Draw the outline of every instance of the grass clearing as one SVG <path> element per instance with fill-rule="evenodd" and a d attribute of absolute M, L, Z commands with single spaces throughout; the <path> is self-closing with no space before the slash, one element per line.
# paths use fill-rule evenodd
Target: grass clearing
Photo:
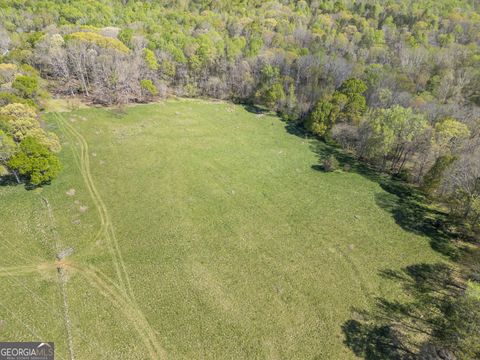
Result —
<path fill-rule="evenodd" d="M 343 344 L 342 324 L 353 316 L 352 308 L 369 309 L 377 296 L 393 299 L 403 296 L 398 284 L 379 275 L 381 270 L 401 268 L 411 264 L 437 262 L 445 259 L 431 248 L 428 237 L 407 230 L 397 224 L 388 208 L 379 199 L 395 201 L 395 196 L 385 191 L 378 183 L 354 171 L 327 173 L 317 170 L 320 154 L 327 145 L 289 133 L 282 122 L 270 115 L 257 116 L 241 106 L 196 100 L 175 101 L 126 108 L 123 113 L 106 109 L 88 108 L 44 116 L 48 126 L 62 137 L 63 172 L 52 185 L 30 192 L 21 187 L 1 186 L 0 279 L 0 335 L 3 340 L 30 340 L 55 341 L 59 359 L 70 359 L 62 290 L 57 274 L 58 266 L 65 272 L 68 310 L 75 359 L 110 358 L 146 359 L 151 357 L 177 359 L 354 359 L 353 353 Z M 72 246 L 75 252 L 62 263 L 55 263 L 56 253 Z"/>

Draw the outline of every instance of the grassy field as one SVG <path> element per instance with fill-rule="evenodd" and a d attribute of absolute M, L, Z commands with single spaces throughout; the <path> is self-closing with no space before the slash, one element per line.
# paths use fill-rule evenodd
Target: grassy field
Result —
<path fill-rule="evenodd" d="M 432 249 L 428 238 L 399 226 L 384 201 L 395 201 L 396 195 L 386 192 L 377 181 L 354 171 L 329 173 L 320 171 L 321 155 L 330 150 L 326 145 L 289 132 L 278 118 L 265 114 L 256 114 L 233 104 L 183 100 L 125 108 L 125 112 L 91 108 L 45 115 L 46 125 L 61 136 L 63 171 L 54 184 L 28 192 L 21 186 L 0 186 L 0 341 L 38 340 L 55 342 L 58 359 L 346 359 L 356 358 L 344 344 L 343 324 L 356 315 L 352 309 L 369 309 L 377 296 L 393 299 L 403 296 L 399 285 L 379 275 L 383 269 L 398 269 L 414 263 L 442 261 L 443 257 Z M 54 259 L 57 253 L 72 246 L 74 253 L 59 262 Z"/>

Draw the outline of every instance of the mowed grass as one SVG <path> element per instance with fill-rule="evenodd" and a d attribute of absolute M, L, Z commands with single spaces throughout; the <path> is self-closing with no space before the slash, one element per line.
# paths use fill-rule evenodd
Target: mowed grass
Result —
<path fill-rule="evenodd" d="M 411 264 L 443 260 L 430 246 L 428 238 L 404 231 L 376 200 L 386 194 L 378 183 L 354 172 L 325 173 L 315 169 L 320 160 L 316 150 L 327 145 L 288 133 L 283 122 L 274 116 L 253 114 L 242 107 L 226 103 L 183 100 L 125 108 L 125 112 L 92 108 L 44 116 L 48 127 L 62 136 L 64 169 L 54 184 L 30 192 L 19 186 L 0 186 L 0 340 L 34 340 L 55 341 L 59 359 L 109 359 L 145 359 L 153 357 L 175 359 L 347 359 L 355 357 L 343 342 L 342 324 L 356 315 L 352 309 L 371 309 L 377 296 L 396 300 L 403 296 L 399 285 L 379 276 L 383 269 L 398 269 Z M 72 246 L 76 251 L 61 264 L 55 264 L 55 253 Z M 65 300 L 56 267 L 64 268 Z"/>

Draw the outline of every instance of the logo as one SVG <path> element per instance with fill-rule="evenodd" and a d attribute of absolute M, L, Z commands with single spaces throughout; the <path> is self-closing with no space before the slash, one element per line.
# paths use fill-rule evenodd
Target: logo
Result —
<path fill-rule="evenodd" d="M 52 342 L 43 343 L 37 342 L 0 342 L 0 360 L 54 360 L 54 343 Z"/>

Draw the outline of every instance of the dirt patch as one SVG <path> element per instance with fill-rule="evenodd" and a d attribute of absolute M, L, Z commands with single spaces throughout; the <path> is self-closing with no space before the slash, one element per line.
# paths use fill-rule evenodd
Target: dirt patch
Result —
<path fill-rule="evenodd" d="M 70 196 L 74 196 L 76 194 L 76 190 L 73 188 L 69 189 L 66 193 L 66 195 Z"/>
<path fill-rule="evenodd" d="M 57 260 L 60 262 L 65 258 L 73 254 L 74 252 L 74 248 L 70 247 L 68 248 L 63 250 L 59 252 L 56 256 Z"/>
<path fill-rule="evenodd" d="M 87 211 L 88 209 L 88 207 L 86 206 L 80 206 L 79 209 L 80 212 L 83 213 Z"/>

